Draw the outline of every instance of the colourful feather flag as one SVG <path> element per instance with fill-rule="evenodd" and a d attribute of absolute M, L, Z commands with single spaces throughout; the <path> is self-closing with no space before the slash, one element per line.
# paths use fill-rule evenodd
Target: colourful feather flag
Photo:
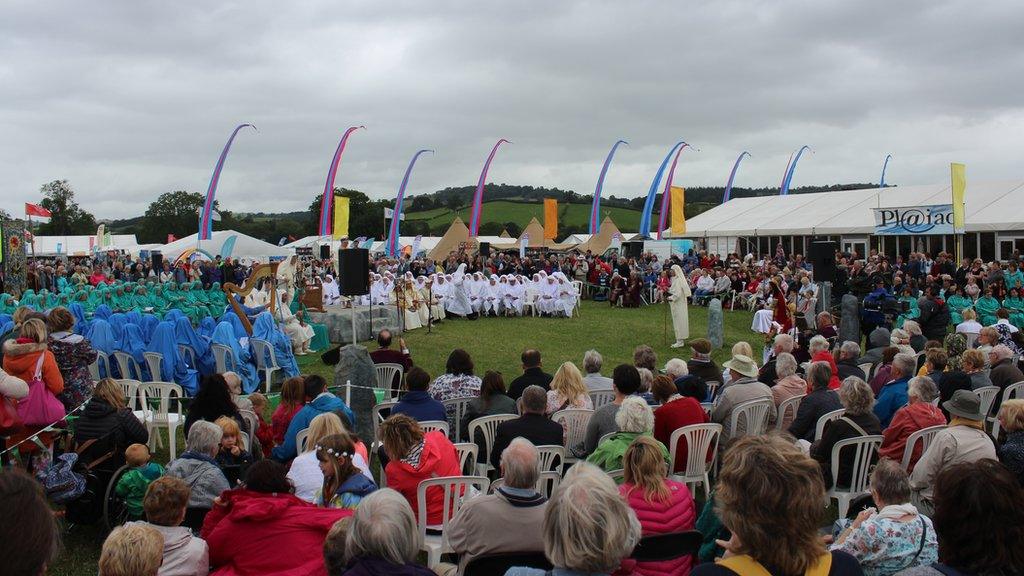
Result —
<path fill-rule="evenodd" d="M 650 221 L 652 214 L 658 187 L 660 181 L 669 161 L 678 148 L 686 144 L 683 140 L 674 145 L 665 157 L 658 170 L 648 192 L 643 209 L 639 229 L 639 234 L 641 238 L 650 238 Z"/>
<path fill-rule="evenodd" d="M 797 164 L 805 150 L 810 150 L 810 146 L 804 145 L 799 149 L 789 166 L 780 191 L 780 195 L 788 195 L 792 178 Z"/>
<path fill-rule="evenodd" d="M 337 172 L 340 165 L 341 158 L 346 146 L 349 137 L 356 129 L 365 129 L 365 126 L 354 126 L 347 129 L 342 136 L 337 147 L 330 165 L 321 201 L 321 211 L 319 220 L 318 235 L 323 236 L 332 235 L 331 219 L 334 195 L 334 184 Z"/>
<path fill-rule="evenodd" d="M 880 183 L 879 187 L 884 189 L 885 185 L 885 177 L 887 166 L 889 162 L 892 157 L 891 154 L 887 154 L 887 155 L 884 161 L 880 179 Z"/>
<path fill-rule="evenodd" d="M 241 129 L 248 127 L 252 128 L 256 131 L 256 127 L 250 124 L 240 124 L 234 130 L 223 148 L 211 178 L 207 191 L 202 213 L 200 217 L 200 222 L 198 236 L 198 240 L 209 240 L 212 235 L 213 209 L 217 187 L 221 173 L 229 151 L 234 139 Z"/>
<path fill-rule="evenodd" d="M 659 216 L 659 224 L 657 232 L 657 238 L 662 240 L 663 232 L 666 228 L 669 210 L 669 204 L 671 197 L 672 182 L 674 177 L 674 172 L 680 155 L 685 148 L 690 147 L 685 142 L 676 152 L 669 170 L 665 185 L 663 189 L 661 210 Z"/>
<path fill-rule="evenodd" d="M 749 152 L 745 151 L 740 154 L 735 162 L 729 177 L 724 193 L 722 202 L 724 203 L 729 201 L 731 197 L 731 192 L 735 176 L 739 166 L 744 156 L 750 156 Z"/>
<path fill-rule="evenodd" d="M 686 233 L 685 210 L 685 191 L 683 187 L 672 186 L 670 193 L 671 198 L 670 209 L 671 216 L 670 221 L 670 234 L 674 237 L 680 237 Z"/>
<path fill-rule="evenodd" d="M 621 144 L 626 144 L 628 147 L 628 142 L 621 140 L 617 140 L 609 152 L 603 165 L 597 183 L 592 204 L 589 228 L 589 234 L 593 235 L 598 233 L 600 228 L 600 200 L 604 181 L 606 174 L 617 148 Z"/>
<path fill-rule="evenodd" d="M 220 255 L 225 259 L 230 258 L 233 252 L 234 247 L 237 240 L 237 235 L 230 235 L 224 242 L 220 251 Z"/>
<path fill-rule="evenodd" d="M 507 140 L 502 138 L 494 145 L 483 167 L 474 196 L 471 213 L 469 232 L 469 237 L 474 238 L 477 236 L 482 208 L 482 199 L 488 171 L 490 166 L 499 147 L 503 143 L 512 143 Z"/>
<path fill-rule="evenodd" d="M 416 152 L 412 158 L 408 166 L 402 181 L 396 198 L 395 205 L 391 220 L 387 248 L 387 253 L 389 257 L 397 257 L 399 250 L 400 222 L 402 218 L 402 214 L 405 191 L 413 168 L 417 160 L 420 155 L 427 152 L 434 153 L 433 150 L 423 149 Z"/>

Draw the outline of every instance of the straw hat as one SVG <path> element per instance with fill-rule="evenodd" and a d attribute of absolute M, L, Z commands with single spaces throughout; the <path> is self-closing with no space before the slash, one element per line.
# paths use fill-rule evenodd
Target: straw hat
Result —
<path fill-rule="evenodd" d="M 746 355 L 739 354 L 732 357 L 732 359 L 724 363 L 723 367 L 727 369 L 732 370 L 745 376 L 752 378 L 756 378 L 758 375 L 758 368 L 754 361 Z"/>

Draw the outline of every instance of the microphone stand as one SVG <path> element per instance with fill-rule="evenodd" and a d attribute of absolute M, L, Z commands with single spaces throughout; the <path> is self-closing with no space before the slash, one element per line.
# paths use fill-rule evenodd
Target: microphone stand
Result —
<path fill-rule="evenodd" d="M 432 282 L 428 287 L 428 301 L 427 305 L 428 309 L 428 334 L 431 334 L 432 330 L 432 318 L 433 314 L 432 309 L 433 304 L 432 299 Z"/>

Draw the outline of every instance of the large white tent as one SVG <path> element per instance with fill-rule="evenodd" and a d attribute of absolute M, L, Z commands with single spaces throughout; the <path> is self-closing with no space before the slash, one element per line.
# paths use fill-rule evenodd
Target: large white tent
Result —
<path fill-rule="evenodd" d="M 37 236 L 33 237 L 33 244 L 30 248 L 30 254 L 34 249 L 34 254 L 38 256 L 51 256 L 59 254 L 74 256 L 87 256 L 93 253 L 93 249 L 97 241 L 97 235 Z M 103 248 L 106 250 L 123 250 L 135 253 L 140 248 L 135 234 L 127 235 L 110 235 L 111 244 Z"/>
<path fill-rule="evenodd" d="M 235 237 L 234 246 L 230 254 L 231 258 L 241 258 L 262 261 L 266 261 L 272 258 L 282 258 L 294 254 L 293 250 L 278 246 L 232 230 L 224 230 L 220 231 L 214 231 L 210 240 L 203 240 L 197 245 L 197 235 L 193 234 L 187 237 L 179 239 L 162 247 L 161 252 L 165 259 L 176 260 L 183 252 L 198 248 L 214 256 L 223 254 L 223 247 L 230 237 Z"/>

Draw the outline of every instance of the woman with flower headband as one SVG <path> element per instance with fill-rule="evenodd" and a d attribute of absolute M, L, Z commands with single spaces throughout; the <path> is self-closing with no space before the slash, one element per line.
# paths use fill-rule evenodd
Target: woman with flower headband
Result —
<path fill-rule="evenodd" d="M 363 474 L 354 464 L 355 445 L 351 437 L 346 433 L 325 436 L 316 446 L 316 457 L 324 477 L 323 488 L 315 493 L 315 504 L 321 507 L 343 509 L 354 509 L 364 497 L 377 490 L 377 485 Z"/>

